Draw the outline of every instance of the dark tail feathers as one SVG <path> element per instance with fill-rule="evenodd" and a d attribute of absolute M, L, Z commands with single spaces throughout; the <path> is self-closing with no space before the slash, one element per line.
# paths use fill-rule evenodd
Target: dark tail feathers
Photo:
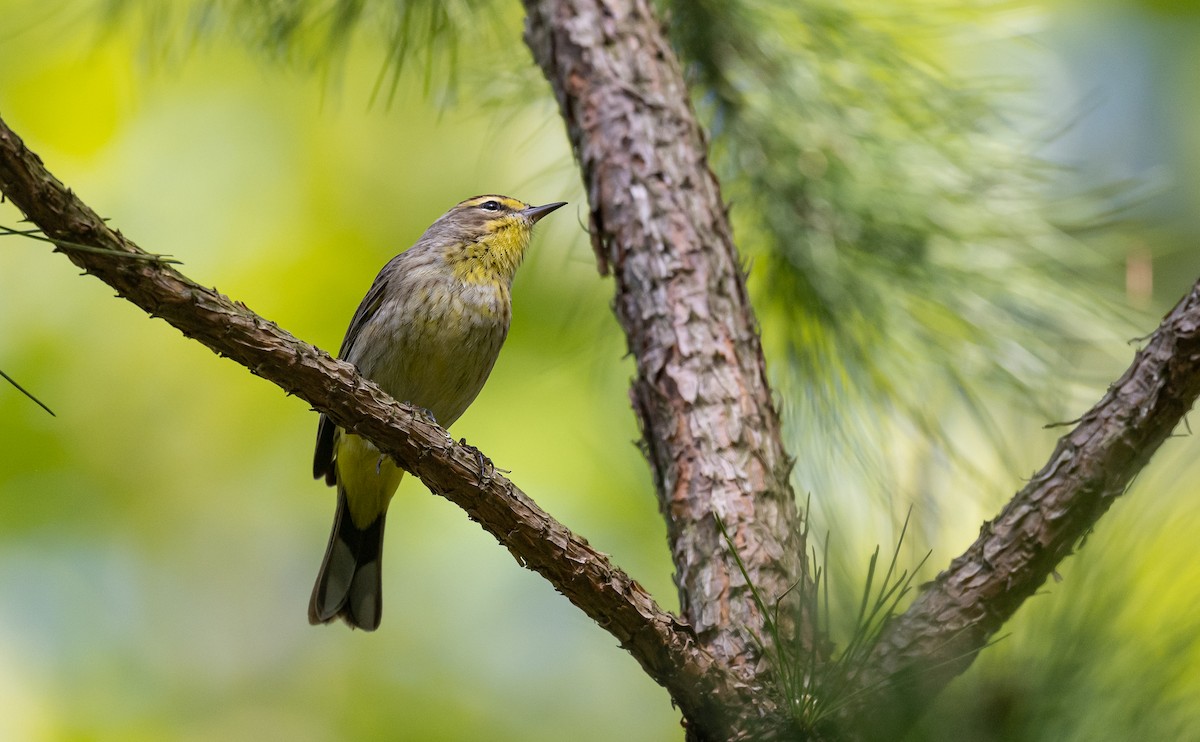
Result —
<path fill-rule="evenodd" d="M 329 544 L 322 563 L 310 601 L 309 618 L 310 624 L 328 623 L 339 617 L 352 627 L 368 631 L 374 631 L 380 623 L 382 608 L 381 564 L 385 514 L 381 515 L 365 528 L 361 529 L 355 525 L 349 511 L 345 493 L 339 485 L 337 510 Z"/>

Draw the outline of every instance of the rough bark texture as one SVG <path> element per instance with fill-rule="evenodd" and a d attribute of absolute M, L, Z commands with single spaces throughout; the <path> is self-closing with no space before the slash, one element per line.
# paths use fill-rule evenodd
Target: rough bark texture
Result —
<path fill-rule="evenodd" d="M 476 449 L 454 442 L 443 429 L 426 421 L 418 412 L 391 399 L 349 365 L 300 340 L 214 290 L 199 286 L 107 227 L 104 221 L 52 176 L 4 122 L 0 120 L 0 191 L 51 239 L 100 248 L 110 252 L 90 252 L 64 245 L 59 248 L 72 262 L 116 289 L 118 294 L 200 342 L 329 415 L 337 424 L 370 440 L 424 482 L 433 491 L 455 503 L 506 547 L 520 564 L 541 574 L 559 591 L 617 639 L 639 662 L 648 675 L 664 686 L 687 718 L 698 720 L 718 738 L 733 738 L 725 709 L 751 707 L 751 696 L 705 651 L 698 647 L 691 630 L 658 606 L 639 584 L 544 511 L 487 463 L 481 472 Z"/>
<path fill-rule="evenodd" d="M 592 240 L 602 270 L 615 276 L 615 309 L 638 367 L 631 394 L 668 530 L 683 614 L 715 657 L 753 679 L 760 661 L 748 631 L 763 633 L 761 616 L 713 517 L 722 518 L 755 584 L 768 600 L 784 595 L 804 574 L 804 541 L 789 475 L 792 464 L 782 448 L 779 420 L 766 379 L 764 359 L 718 182 L 707 165 L 707 147 L 693 111 L 678 61 L 649 2 L 642 0 L 527 0 L 527 43 L 554 88 L 589 196 Z"/>
<path fill-rule="evenodd" d="M 861 679 L 863 687 L 877 689 L 856 708 L 859 720 L 871 720 L 864 736 L 890 739 L 915 719 L 951 679 L 964 671 L 991 638 L 1090 531 L 1194 405 L 1200 392 L 1200 281 L 1166 317 L 1124 374 L 1058 443 L 1048 462 L 993 520 L 983 525 L 978 539 L 925 589 L 908 610 L 888 627 Z"/>

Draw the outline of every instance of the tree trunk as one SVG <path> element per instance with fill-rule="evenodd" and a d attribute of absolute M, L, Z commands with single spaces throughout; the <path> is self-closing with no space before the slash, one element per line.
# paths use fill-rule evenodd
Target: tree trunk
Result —
<path fill-rule="evenodd" d="M 751 592 L 713 517 L 721 518 L 754 585 L 769 601 L 782 597 L 805 575 L 805 542 L 789 476 L 792 464 L 782 447 L 780 421 L 773 403 L 757 329 L 718 183 L 707 162 L 707 147 L 693 111 L 679 64 L 648 0 L 549 0 L 528 3 L 526 40 L 555 91 L 582 174 L 591 206 L 590 233 L 602 272 L 611 271 L 615 279 L 615 309 L 638 367 L 630 396 L 642 430 L 643 448 L 654 473 L 660 508 L 666 520 L 683 615 L 716 658 L 755 683 L 761 660 L 751 633 L 769 642 Z"/>

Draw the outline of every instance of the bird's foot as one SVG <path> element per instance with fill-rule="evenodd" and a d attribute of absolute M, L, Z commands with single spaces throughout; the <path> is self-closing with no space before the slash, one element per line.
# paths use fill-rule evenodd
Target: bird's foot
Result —
<path fill-rule="evenodd" d="M 412 402 L 404 402 L 414 409 L 418 415 L 431 424 L 440 425 L 433 413 L 428 408 L 413 404 Z"/>
<path fill-rule="evenodd" d="M 476 459 L 478 483 L 481 486 L 485 486 L 490 483 L 495 472 L 500 471 L 504 473 L 509 473 L 504 470 L 497 470 L 493 462 L 487 457 L 477 448 L 467 443 L 465 438 L 459 441 L 460 444 L 470 450 L 474 455 Z"/>

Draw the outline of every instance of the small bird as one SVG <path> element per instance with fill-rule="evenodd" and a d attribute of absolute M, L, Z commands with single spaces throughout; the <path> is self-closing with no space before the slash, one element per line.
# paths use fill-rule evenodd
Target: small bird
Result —
<path fill-rule="evenodd" d="M 529 243 L 534 224 L 566 202 L 532 206 L 507 196 L 484 195 L 464 200 L 435 221 L 412 247 L 392 259 L 379 273 L 354 315 L 338 354 L 394 398 L 427 411 L 441 425 L 449 428 L 475 399 L 489 375 L 508 332 L 511 315 L 511 284 Z M 310 601 L 309 620 L 313 625 L 341 618 L 350 626 L 373 632 L 379 625 L 382 611 L 381 560 L 386 509 L 405 472 L 364 438 L 345 432 L 322 413 L 318 426 L 313 475 L 338 489 L 334 525 Z"/>

